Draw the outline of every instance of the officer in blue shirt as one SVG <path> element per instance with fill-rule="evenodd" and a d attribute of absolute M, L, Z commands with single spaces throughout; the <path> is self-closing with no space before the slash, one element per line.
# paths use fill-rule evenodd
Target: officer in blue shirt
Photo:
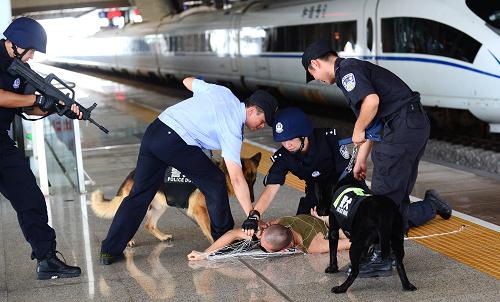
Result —
<path fill-rule="evenodd" d="M 434 218 L 436 212 L 445 219 L 451 218 L 451 207 L 433 190 L 428 190 L 422 202 L 412 203 L 412 210 L 408 212 L 409 198 L 417 177 L 419 162 L 424 152 L 429 135 L 430 129 L 429 121 L 421 103 L 419 92 L 414 92 L 398 77 L 390 71 L 372 63 L 351 58 L 341 58 L 332 50 L 329 41 L 322 40 L 311 44 L 307 47 L 302 56 L 302 64 L 306 72 L 306 82 L 316 79 L 330 85 L 334 83 L 341 89 L 345 96 L 349 105 L 357 117 L 352 136 L 353 144 L 360 146 L 356 163 L 353 172 L 356 179 L 364 179 L 366 175 L 366 160 L 372 149 L 373 172 L 371 189 L 374 193 L 387 196 L 400 206 L 400 211 L 406 224 L 406 229 L 410 226 L 419 226 Z M 365 139 L 365 129 L 375 120 L 382 120 L 384 124 L 382 141 L 377 143 Z"/>
<path fill-rule="evenodd" d="M 294 107 L 278 110 L 274 119 L 273 137 L 276 142 L 281 142 L 282 146 L 271 156 L 272 164 L 264 181 L 265 188 L 256 203 L 252 212 L 242 225 L 242 229 L 246 231 L 251 236 L 256 229 L 261 216 L 268 207 L 281 187 L 285 182 L 286 175 L 290 172 L 305 182 L 305 196 L 300 199 L 297 214 L 309 214 L 318 203 L 314 190 L 315 184 L 327 179 L 332 179 L 336 182 L 348 164 L 350 156 L 346 146 L 340 146 L 338 132 L 333 128 L 313 128 L 312 123 L 303 111 Z"/>
<path fill-rule="evenodd" d="M 115 261 L 122 253 L 128 242 L 134 235 L 144 217 L 150 203 L 163 180 L 167 166 L 172 166 L 184 174 L 204 193 L 211 223 L 212 236 L 215 240 L 234 227 L 234 223 L 230 209 L 224 174 L 205 154 L 202 149 L 221 150 L 237 198 L 247 216 L 252 209 L 249 189 L 243 174 L 240 159 L 244 125 L 252 131 L 264 128 L 266 123 L 270 125 L 278 105 L 276 99 L 267 92 L 260 90 L 256 91 L 243 103 L 238 100 L 228 88 L 190 77 L 183 80 L 184 85 L 194 93 L 192 97 L 166 109 L 146 130 L 140 147 L 133 187 L 130 194 L 121 204 L 113 220 L 106 238 L 102 243 L 100 259 L 101 263 L 107 265 Z"/>
<path fill-rule="evenodd" d="M 47 40 L 46 32 L 38 22 L 30 18 L 22 17 L 13 21 L 3 33 L 7 39 L 0 40 L 0 192 L 9 200 L 16 211 L 21 228 L 26 239 L 30 243 L 32 250 L 32 259 L 37 259 L 37 279 L 67 278 L 79 276 L 81 272 L 79 267 L 67 265 L 56 257 L 56 237 L 55 232 L 48 224 L 47 210 L 44 196 L 37 185 L 36 180 L 23 153 L 18 150 L 14 142 L 7 133 L 15 116 L 23 114 L 45 116 L 55 111 L 55 105 L 58 100 L 53 100 L 42 95 L 25 94 L 26 80 L 10 74 L 6 71 L 13 59 L 17 58 L 27 65 L 27 61 L 34 57 L 35 50 L 45 53 Z M 67 117 L 82 118 L 77 106 L 72 106 L 72 114 Z"/>

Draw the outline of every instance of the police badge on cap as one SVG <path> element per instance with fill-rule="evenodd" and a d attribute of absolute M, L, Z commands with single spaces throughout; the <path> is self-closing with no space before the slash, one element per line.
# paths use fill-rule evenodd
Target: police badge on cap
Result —
<path fill-rule="evenodd" d="M 283 124 L 280 122 L 278 122 L 275 127 L 276 134 L 277 133 L 282 133 L 283 131 Z"/>

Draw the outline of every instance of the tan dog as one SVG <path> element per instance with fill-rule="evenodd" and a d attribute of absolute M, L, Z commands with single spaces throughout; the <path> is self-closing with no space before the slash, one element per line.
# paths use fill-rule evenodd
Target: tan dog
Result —
<path fill-rule="evenodd" d="M 213 242 L 211 231 L 210 222 L 204 194 L 191 183 L 187 185 L 192 187 L 192 191 L 188 192 L 186 200 L 178 200 L 173 204 L 167 200 L 167 196 L 171 196 L 168 191 L 174 186 L 184 186 L 183 190 L 185 190 L 187 184 L 169 184 L 165 183 L 157 192 L 150 205 L 146 215 L 145 227 L 150 233 L 161 241 L 169 240 L 173 235 L 162 233 L 157 227 L 158 220 L 169 206 L 181 207 L 186 208 L 188 216 L 194 218 L 209 241 Z M 91 194 L 91 208 L 96 215 L 103 218 L 111 218 L 114 216 L 125 197 L 129 195 L 134 182 L 135 168 L 125 179 L 114 198 L 110 200 L 104 198 L 103 192 L 99 190 L 95 191 Z M 261 159 L 261 154 L 260 152 L 249 158 L 241 158 L 243 172 L 249 188 L 252 202 L 254 201 L 254 193 L 253 188 L 257 174 L 257 169 Z M 226 184 L 229 197 L 234 197 L 235 195 L 227 169 L 223 160 L 214 160 L 214 162 L 224 173 L 226 177 Z M 133 238 L 129 243 L 129 246 L 134 246 Z"/>

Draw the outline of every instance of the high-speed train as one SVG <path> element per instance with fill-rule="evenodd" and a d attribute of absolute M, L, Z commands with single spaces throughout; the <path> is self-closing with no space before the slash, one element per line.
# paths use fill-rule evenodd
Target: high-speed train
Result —
<path fill-rule="evenodd" d="M 475 117 L 489 124 L 491 132 L 500 132 L 500 8 L 497 0 L 419 0 L 332 0 L 321 1 L 250 1 L 230 10 L 193 9 L 160 22 L 129 26 L 119 30 L 102 32 L 81 41 L 68 42 L 69 46 L 50 60 L 60 63 L 97 67 L 114 71 L 181 79 L 187 75 L 199 75 L 210 81 L 215 81 L 249 89 L 260 87 L 270 88 L 286 97 L 299 98 L 308 102 L 347 106 L 340 89 L 319 83 L 305 84 L 305 75 L 300 59 L 302 52 L 309 43 L 319 39 L 329 39 L 341 56 L 368 60 L 390 70 L 402 78 L 412 89 L 420 92 L 424 106 L 470 111 Z"/>

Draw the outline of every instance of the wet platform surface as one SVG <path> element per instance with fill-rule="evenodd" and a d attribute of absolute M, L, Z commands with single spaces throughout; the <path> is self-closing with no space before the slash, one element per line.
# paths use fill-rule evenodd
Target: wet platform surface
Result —
<path fill-rule="evenodd" d="M 24 240 L 14 211 L 8 201 L 0 197 L 0 301 L 151 301 L 155 300 L 176 301 L 312 301 L 338 300 L 371 301 L 496 301 L 500 295 L 500 282 L 496 273 L 486 273 L 451 256 L 438 252 L 428 244 L 409 240 L 405 242 L 406 255 L 405 262 L 409 279 L 418 287 L 418 292 L 403 292 L 397 274 L 387 278 L 357 279 L 347 294 L 338 296 L 330 293 L 330 288 L 343 282 L 346 277 L 345 273 L 330 275 L 322 273 L 328 262 L 328 255 L 297 255 L 278 258 L 188 262 L 185 256 L 192 250 L 203 250 L 209 245 L 197 226 L 181 209 L 169 208 L 159 221 L 159 229 L 174 236 L 172 241 L 161 243 L 141 226 L 135 238 L 138 246 L 125 250 L 126 259 L 110 266 L 99 266 L 97 259 L 100 243 L 106 235 L 111 220 L 96 217 L 89 206 L 89 194 L 79 195 L 70 187 L 54 187 L 48 202 L 51 221 L 57 233 L 58 247 L 70 264 L 77 264 L 82 267 L 82 276 L 77 278 L 45 281 L 36 280 L 34 261 L 29 260 L 30 248 Z M 96 185 L 86 187 L 89 193 L 96 189 L 102 189 L 107 197 L 112 197 L 125 177 L 135 165 L 141 136 L 147 125 L 157 114 L 154 109 L 160 110 L 175 103 L 183 97 L 182 93 L 172 97 L 150 91 L 59 70 L 59 75 L 78 84 L 77 96 L 87 94 L 100 103 L 93 116 L 111 131 L 107 136 L 93 126 L 82 123 L 82 144 L 85 169 Z M 500 190 L 499 181 L 423 161 L 414 195 L 421 198 L 427 188 L 436 188 L 459 211 L 496 225 L 500 224 L 498 194 Z M 294 214 L 301 194 L 299 182 L 290 178 L 266 213 L 266 217 L 279 217 Z M 270 146 L 270 128 L 257 135 L 246 133 L 246 139 Z M 477 252 L 485 248 L 500 250 L 498 229 L 489 234 L 490 246 L 476 245 Z M 240 225 L 244 218 L 243 212 L 235 199 L 230 201 L 236 225 Z M 340 252 L 339 265 L 344 272 L 348 262 L 348 252 Z M 432 223 L 455 230 L 453 222 L 437 218 Z M 261 192 L 263 174 L 259 174 L 255 187 L 256 196 Z M 438 244 L 454 234 L 432 239 Z M 246 147 L 245 152 L 253 153 L 258 147 Z M 265 171 L 268 164 L 264 161 L 260 171 Z M 491 259 L 498 267 L 499 257 Z"/>

